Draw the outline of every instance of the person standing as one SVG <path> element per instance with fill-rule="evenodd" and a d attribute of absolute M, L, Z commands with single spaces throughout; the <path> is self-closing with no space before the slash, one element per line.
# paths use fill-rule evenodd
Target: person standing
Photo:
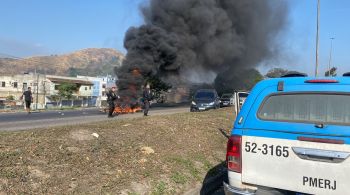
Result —
<path fill-rule="evenodd" d="M 114 117 L 113 114 L 115 107 L 115 101 L 119 98 L 116 93 L 116 87 L 112 87 L 108 92 L 106 95 L 107 95 L 107 102 L 109 106 L 108 118 L 110 118 Z"/>
<path fill-rule="evenodd" d="M 27 91 L 26 91 L 22 94 L 21 98 L 22 100 L 24 96 L 24 100 L 26 108 L 27 113 L 29 114 L 31 113 L 31 109 L 30 108 L 31 104 L 33 101 L 32 93 L 31 91 L 31 87 L 28 87 Z"/>
<path fill-rule="evenodd" d="M 144 116 L 148 116 L 148 114 L 150 106 L 150 102 L 152 98 L 151 95 L 151 91 L 149 83 L 148 85 L 147 83 L 143 92 L 144 109 Z"/>

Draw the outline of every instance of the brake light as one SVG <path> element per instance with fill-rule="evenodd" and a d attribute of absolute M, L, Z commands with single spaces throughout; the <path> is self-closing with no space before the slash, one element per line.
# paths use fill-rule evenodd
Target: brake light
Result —
<path fill-rule="evenodd" d="M 323 143 L 334 144 L 343 144 L 345 143 L 344 140 L 330 139 L 319 138 L 303 137 L 298 137 L 296 138 L 300 141 L 311 142 Z"/>
<path fill-rule="evenodd" d="M 242 169 L 241 162 L 241 136 L 231 136 L 228 141 L 227 144 L 227 151 L 226 156 L 227 168 L 232 171 L 239 173 L 241 173 L 241 167 Z"/>
<path fill-rule="evenodd" d="M 306 80 L 305 83 L 338 83 L 338 81 L 333 79 L 314 79 L 310 80 Z"/>

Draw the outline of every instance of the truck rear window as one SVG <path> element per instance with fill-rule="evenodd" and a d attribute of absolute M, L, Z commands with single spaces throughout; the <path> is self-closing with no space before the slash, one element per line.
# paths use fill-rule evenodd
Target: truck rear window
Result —
<path fill-rule="evenodd" d="M 263 120 L 282 121 L 300 122 L 313 123 L 331 123 L 343 125 L 350 125 L 350 94 L 304 94 L 283 94 L 273 95 L 267 98 L 261 106 L 258 112 L 258 117 Z"/>

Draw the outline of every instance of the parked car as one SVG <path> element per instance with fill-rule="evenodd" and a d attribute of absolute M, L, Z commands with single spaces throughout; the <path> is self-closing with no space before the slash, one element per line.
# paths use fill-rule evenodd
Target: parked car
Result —
<path fill-rule="evenodd" d="M 240 111 L 242 107 L 245 102 L 245 101 L 249 95 L 249 92 L 241 91 L 235 91 L 233 95 L 234 102 L 233 103 L 235 111 L 235 113 L 239 113 L 239 111 Z"/>
<path fill-rule="evenodd" d="M 262 81 L 256 85 L 249 95 L 237 117 L 230 137 L 227 144 L 227 152 L 226 157 L 228 173 L 228 183 L 224 183 L 225 195 L 237 194 L 349 194 L 350 157 L 350 77 L 315 78 L 307 77 L 296 77 L 290 78 L 286 77 Z"/>
<path fill-rule="evenodd" d="M 220 99 L 220 106 L 222 107 L 233 106 L 234 102 L 234 95 L 230 93 L 226 93 L 222 95 Z"/>
<path fill-rule="evenodd" d="M 193 97 L 191 104 L 190 110 L 191 112 L 198 111 L 203 111 L 211 109 L 216 109 L 220 107 L 220 100 L 216 90 L 214 89 L 200 89 L 202 90 L 198 90 Z"/>

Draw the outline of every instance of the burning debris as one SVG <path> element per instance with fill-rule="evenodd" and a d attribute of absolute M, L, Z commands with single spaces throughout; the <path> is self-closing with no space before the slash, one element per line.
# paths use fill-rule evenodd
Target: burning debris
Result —
<path fill-rule="evenodd" d="M 116 105 L 114 111 L 115 114 L 121 114 L 134 113 L 142 111 L 141 104 L 139 100 L 140 95 L 138 91 L 139 89 L 137 84 L 138 83 L 134 82 L 142 78 L 142 76 L 139 70 L 140 69 L 135 68 L 134 69 L 130 71 L 129 79 L 125 79 L 119 86 L 119 91 L 120 89 L 123 95 L 117 100 Z"/>
<path fill-rule="evenodd" d="M 137 103 L 117 103 L 117 104 L 114 110 L 114 113 L 118 115 L 119 114 L 124 114 L 140 112 L 142 111 L 141 105 Z"/>
<path fill-rule="evenodd" d="M 139 27 L 133 27 L 128 30 L 125 37 L 124 45 L 127 50 L 127 55 L 122 67 L 116 70 L 119 80 L 120 96 L 128 96 L 133 99 L 140 94 L 141 88 L 147 78 L 156 76 L 165 82 L 175 86 L 184 84 L 189 85 L 193 83 L 213 83 L 218 80 L 232 83 L 240 80 L 243 74 L 234 74 L 238 70 L 255 68 L 260 63 L 275 56 L 277 49 L 276 38 L 283 28 L 286 20 L 287 6 L 285 2 L 276 0 L 177 0 L 150 0 L 149 5 L 142 8 L 145 24 Z"/>

